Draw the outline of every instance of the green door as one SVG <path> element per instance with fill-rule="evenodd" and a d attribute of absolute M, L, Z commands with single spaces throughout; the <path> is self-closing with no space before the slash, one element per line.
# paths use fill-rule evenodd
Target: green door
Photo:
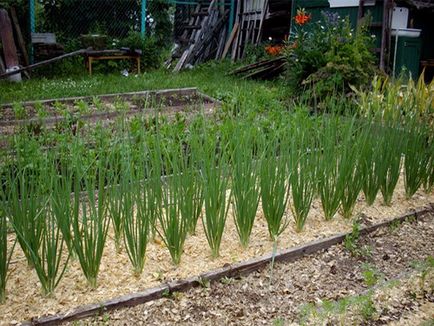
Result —
<path fill-rule="evenodd" d="M 417 79 L 419 76 L 419 70 L 421 50 L 421 38 L 415 38 L 400 36 L 402 37 L 398 37 L 398 45 L 396 51 L 395 76 L 399 76 L 403 69 L 410 74 L 413 79 Z M 393 49 L 396 47 L 393 43 Z"/>

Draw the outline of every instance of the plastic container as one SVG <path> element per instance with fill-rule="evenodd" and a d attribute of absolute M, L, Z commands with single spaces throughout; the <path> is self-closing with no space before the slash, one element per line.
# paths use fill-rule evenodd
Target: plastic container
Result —
<path fill-rule="evenodd" d="M 21 73 L 18 73 L 8 76 L 8 80 L 12 82 L 21 82 L 22 80 Z M 21 69 L 17 66 L 16 66 L 6 69 L 6 73 L 7 73 Z"/>

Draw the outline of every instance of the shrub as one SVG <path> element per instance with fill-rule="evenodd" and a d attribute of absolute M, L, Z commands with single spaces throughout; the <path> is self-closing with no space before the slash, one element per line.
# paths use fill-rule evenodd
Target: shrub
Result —
<path fill-rule="evenodd" d="M 307 96 L 313 95 L 320 98 L 337 90 L 348 93 L 351 85 L 358 86 L 366 85 L 374 74 L 374 56 L 370 50 L 372 46 L 372 38 L 368 35 L 366 27 L 360 27 L 353 31 L 348 17 L 341 20 L 338 14 L 323 12 L 323 19 L 315 23 L 309 23 L 309 19 L 300 20 L 296 19 L 297 27 L 292 39 L 287 46 L 285 51 L 288 65 L 286 78 L 289 84 L 294 90 L 300 92 L 307 87 Z M 304 12 L 299 10 L 297 18 Z M 310 17 L 305 12 L 303 17 Z"/>
<path fill-rule="evenodd" d="M 126 38 L 122 39 L 119 43 L 119 47 L 127 47 L 133 50 L 142 50 L 141 63 L 141 68 L 145 69 L 158 68 L 161 66 L 163 59 L 162 52 L 164 52 L 164 49 L 155 37 L 151 36 L 148 36 L 144 39 L 139 32 L 131 31 Z"/>

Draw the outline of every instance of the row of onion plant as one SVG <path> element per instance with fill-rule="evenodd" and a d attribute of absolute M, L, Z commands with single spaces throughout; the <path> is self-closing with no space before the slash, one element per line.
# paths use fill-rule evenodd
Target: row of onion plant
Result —
<path fill-rule="evenodd" d="M 266 121 L 241 118 L 210 126 L 202 119 L 193 122 L 186 138 L 173 133 L 162 137 L 163 125 L 154 124 L 152 131 L 137 129 L 133 133 L 124 121 L 112 138 L 103 132 L 96 138 L 92 147 L 88 147 L 79 136 L 50 150 L 42 150 L 23 141 L 12 162 L 2 173 L 0 219 L 0 299 L 4 298 L 8 264 L 13 247 L 7 233 L 10 228 L 30 267 L 35 270 L 45 294 L 50 295 L 59 283 L 71 258 L 77 261 L 90 285 L 95 288 L 109 233 L 112 228 L 117 253 L 126 251 L 136 277 L 142 273 L 145 265 L 147 245 L 154 237 L 161 237 L 174 263 L 179 265 L 188 235 L 196 233 L 199 219 L 214 258 L 219 255 L 226 222 L 232 205 L 234 223 L 242 246 L 247 248 L 260 206 L 267 224 L 269 236 L 275 247 L 279 237 L 291 223 L 291 211 L 297 233 L 304 230 L 314 198 L 320 199 L 326 221 L 332 219 L 339 211 L 346 219 L 351 217 L 362 190 L 368 203 L 372 204 L 380 191 L 385 203 L 390 205 L 403 166 L 406 193 L 409 198 L 423 185 L 428 191 L 433 183 L 434 144 L 430 126 L 410 117 L 403 119 L 379 119 L 375 115 L 365 119 L 335 115 L 313 118 L 305 113 L 295 113 L 289 119 L 270 128 Z M 37 153 L 32 162 L 27 158 L 33 151 Z"/>

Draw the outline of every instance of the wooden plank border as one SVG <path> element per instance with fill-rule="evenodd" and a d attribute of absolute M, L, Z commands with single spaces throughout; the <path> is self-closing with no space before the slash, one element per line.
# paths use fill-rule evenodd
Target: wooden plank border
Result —
<path fill-rule="evenodd" d="M 200 92 L 197 87 L 189 87 L 187 88 L 181 88 L 157 90 L 149 90 L 130 92 L 118 93 L 102 94 L 98 94 L 91 96 L 86 96 L 70 97 L 53 99 L 39 100 L 20 102 L 24 106 L 29 106 L 33 105 L 37 103 L 44 104 L 52 104 L 56 102 L 68 103 L 72 103 L 76 101 L 83 100 L 92 100 L 94 96 L 104 100 L 109 100 L 113 98 L 122 97 L 132 97 L 136 95 L 151 95 L 155 96 L 158 95 L 162 96 L 179 95 L 197 95 L 201 96 L 204 94 Z M 0 108 L 6 107 L 10 107 L 15 103 L 5 103 L 0 105 Z"/>
<path fill-rule="evenodd" d="M 98 304 L 90 304 L 79 307 L 69 312 L 25 321 L 20 325 L 58 325 L 64 322 L 81 319 L 102 314 L 105 312 L 126 307 L 134 306 L 158 299 L 175 292 L 185 291 L 191 288 L 199 286 L 203 280 L 216 281 L 224 277 L 235 277 L 245 275 L 263 268 L 269 264 L 273 258 L 273 254 L 271 253 L 264 256 L 227 266 L 208 272 L 203 273 L 198 276 L 162 284 L 144 291 L 126 295 L 112 299 L 106 301 Z M 303 256 L 311 254 L 329 248 L 334 245 L 341 243 L 350 232 L 345 233 L 340 233 L 328 238 L 313 241 L 303 245 L 279 251 L 275 255 L 275 262 L 291 262 Z M 410 218 L 419 219 L 425 215 L 434 212 L 434 203 L 431 203 L 426 206 L 397 217 L 382 222 L 374 225 L 361 228 L 360 233 L 362 236 L 371 233 L 380 228 L 388 226 L 395 223 L 401 223 Z"/>

